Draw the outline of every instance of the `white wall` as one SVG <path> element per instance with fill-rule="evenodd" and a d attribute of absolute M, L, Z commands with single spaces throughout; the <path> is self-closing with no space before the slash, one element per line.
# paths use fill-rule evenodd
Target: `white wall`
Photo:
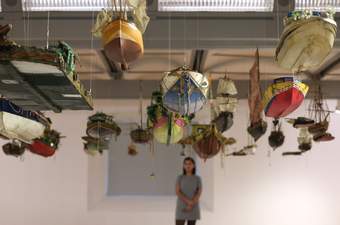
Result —
<path fill-rule="evenodd" d="M 207 189 L 205 195 L 213 196 L 213 212 L 203 212 L 202 225 L 340 225 L 340 162 L 340 136 L 333 142 L 314 145 L 313 151 L 301 157 L 282 158 L 280 153 L 284 150 L 294 150 L 297 146 L 296 139 L 297 131 L 285 123 L 286 144 L 284 148 L 279 148 L 267 158 L 268 147 L 266 137 L 260 140 L 257 155 L 252 157 L 226 159 L 222 170 L 219 156 L 207 164 L 213 164 L 214 169 L 209 171 L 204 170 L 209 167 L 203 163 L 201 170 L 204 177 L 210 176 L 213 183 L 212 190 Z M 46 159 L 27 153 L 23 161 L 0 154 L 0 225 L 137 225 L 141 224 L 156 225 L 172 225 L 174 212 L 170 210 L 148 211 L 137 211 L 132 209 L 128 211 L 116 210 L 92 210 L 88 208 L 88 177 L 88 156 L 82 152 L 82 142 L 79 138 L 84 134 L 88 112 L 66 112 L 52 116 L 56 129 L 60 130 L 67 138 L 63 139 L 61 147 L 55 158 Z M 96 101 L 97 108 L 105 108 L 109 112 L 116 112 L 117 120 L 131 121 L 137 114 L 136 105 L 130 106 L 126 103 L 118 101 L 113 102 L 103 101 Z M 246 133 L 247 113 L 246 102 L 243 101 L 235 119 L 235 126 L 226 133 L 240 140 L 236 147 L 241 148 L 247 142 Z M 338 136 L 340 129 L 340 116 L 333 115 L 330 129 L 334 135 Z M 299 111 L 304 112 L 304 106 Z"/>

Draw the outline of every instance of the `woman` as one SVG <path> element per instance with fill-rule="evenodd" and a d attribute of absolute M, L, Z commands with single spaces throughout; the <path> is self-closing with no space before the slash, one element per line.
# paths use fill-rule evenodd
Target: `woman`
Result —
<path fill-rule="evenodd" d="M 196 175 L 196 168 L 194 159 L 190 157 L 184 158 L 183 167 L 183 175 L 178 176 L 176 184 L 177 205 L 176 210 L 176 225 L 184 225 L 187 220 L 187 225 L 196 225 L 196 220 L 200 220 L 200 212 L 199 201 L 202 191 L 202 187 L 201 178 Z"/>

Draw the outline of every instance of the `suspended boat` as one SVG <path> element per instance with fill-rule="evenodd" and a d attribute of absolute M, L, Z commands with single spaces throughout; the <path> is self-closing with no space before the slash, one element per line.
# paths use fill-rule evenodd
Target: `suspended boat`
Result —
<path fill-rule="evenodd" d="M 278 118 L 287 116 L 288 115 L 299 107 L 303 101 L 308 91 L 308 86 L 300 81 L 292 77 L 283 77 L 274 80 L 273 84 L 268 87 L 264 94 L 264 99 L 263 97 L 262 103 L 264 107 L 265 115 L 268 117 Z"/>
<path fill-rule="evenodd" d="M 77 58 L 71 47 L 66 43 L 61 41 L 54 45 L 48 46 L 48 48 L 41 48 L 18 45 L 13 41 L 8 40 L 6 36 L 11 29 L 10 25 L 0 26 L 0 68 L 1 74 L 0 93 L 8 99 L 23 108 L 35 111 L 42 110 L 51 110 L 55 112 L 60 112 L 65 109 L 70 110 L 91 110 L 93 105 L 91 94 L 84 87 L 81 83 L 75 68 Z M 17 88 L 12 88 L 14 84 Z"/>
<path fill-rule="evenodd" d="M 329 11 L 325 12 L 321 12 L 306 10 L 302 11 L 296 11 L 290 12 L 284 20 L 284 30 L 281 36 L 279 44 L 276 50 L 276 56 L 275 58 L 280 67 L 292 70 L 294 72 L 304 71 L 320 65 L 329 54 L 333 46 L 337 31 L 337 25 L 334 19 L 334 12 Z"/>
<path fill-rule="evenodd" d="M 48 157 L 53 156 L 58 148 L 60 141 L 60 133 L 55 130 L 45 130 L 44 135 L 44 136 L 38 139 L 35 139 L 32 144 L 28 144 L 27 147 L 32 153 L 45 157 Z"/>
<path fill-rule="evenodd" d="M 122 19 L 115 19 L 106 26 L 102 31 L 102 41 L 106 55 L 111 59 L 116 62 L 126 65 L 136 60 L 143 55 L 144 49 L 142 35 L 138 29 L 133 23 L 126 21 Z"/>
<path fill-rule="evenodd" d="M 216 125 L 217 130 L 223 133 L 224 132 L 231 128 L 233 124 L 233 114 L 236 110 L 237 104 L 238 102 L 237 98 L 233 97 L 237 94 L 237 89 L 234 82 L 226 76 L 223 78 L 219 79 L 218 83 L 216 99 L 214 102 L 213 107 L 215 117 L 212 121 L 212 123 Z"/>
<path fill-rule="evenodd" d="M 310 114 L 309 116 L 315 120 L 314 124 L 308 127 L 308 132 L 312 134 L 313 136 L 313 140 L 316 142 L 320 142 L 331 141 L 335 139 L 335 137 L 331 134 L 328 131 L 330 119 L 330 112 L 326 100 L 324 100 L 320 80 L 313 80 L 314 95 L 312 100 L 309 105 L 308 110 Z"/>
<path fill-rule="evenodd" d="M 45 129 L 50 126 L 50 123 L 43 115 L 36 112 L 25 110 L 16 105 L 8 100 L 0 97 L 0 134 L 5 137 L 9 139 L 19 140 L 26 143 L 31 143 L 33 139 L 41 137 L 44 133 Z"/>
<path fill-rule="evenodd" d="M 311 119 L 304 117 L 298 117 L 295 119 L 287 119 L 287 122 L 293 125 L 294 128 L 307 128 L 313 126 L 315 123 L 316 122 L 312 119 Z"/>
<path fill-rule="evenodd" d="M 252 67 L 249 72 L 250 83 L 249 84 L 249 94 L 248 101 L 249 109 L 250 125 L 247 129 L 248 133 L 252 136 L 255 142 L 262 136 L 266 133 L 267 128 L 267 124 L 266 121 L 264 121 L 262 117 L 263 105 L 261 104 L 262 98 L 260 83 L 259 57 L 259 53 L 258 49 L 256 49 L 255 56 L 255 61 Z"/>
<path fill-rule="evenodd" d="M 89 137 L 106 139 L 110 139 L 113 135 L 116 137 L 120 135 L 121 131 L 121 128 L 117 125 L 112 116 L 106 114 L 101 112 L 97 112 L 97 113 L 89 117 L 88 119 L 86 132 Z"/>
<path fill-rule="evenodd" d="M 188 115 L 193 114 L 202 109 L 207 100 L 209 85 L 208 79 L 203 74 L 190 70 L 188 67 L 184 66 L 176 69 L 172 71 L 166 73 L 162 80 L 161 85 L 163 96 L 163 103 L 166 108 L 170 111 L 177 113 L 181 115 Z"/>
<path fill-rule="evenodd" d="M 217 92 L 217 96 L 226 97 L 234 96 L 238 94 L 238 92 L 235 84 L 231 79 L 227 77 L 227 74 L 224 78 L 220 79 L 219 79 L 218 83 Z"/>
<path fill-rule="evenodd" d="M 144 52 L 144 47 L 142 35 L 145 31 L 149 20 L 150 20 L 146 13 L 146 0 L 126 0 L 122 5 L 122 2 L 117 3 L 116 0 L 112 0 L 112 8 L 102 10 L 97 16 L 97 20 L 92 32 L 98 37 L 101 37 L 105 53 L 110 59 L 122 65 L 122 69 L 124 70 L 128 68 L 128 64 L 138 59 Z M 133 20 L 129 19 L 132 18 L 127 14 L 131 14 Z"/>
<path fill-rule="evenodd" d="M 229 154 L 226 155 L 228 156 L 241 156 L 254 155 L 257 149 L 257 145 L 253 144 L 252 145 L 248 145 L 239 150 L 240 151 L 233 152 Z"/>
<path fill-rule="evenodd" d="M 188 138 L 182 139 L 179 143 L 183 145 L 192 145 L 195 151 L 199 157 L 205 160 L 213 157 L 218 154 L 222 150 L 223 150 L 225 145 L 231 145 L 237 142 L 234 138 L 226 138 L 216 129 L 215 125 L 210 125 L 212 124 L 206 125 L 196 124 L 192 126 L 192 133 Z"/>

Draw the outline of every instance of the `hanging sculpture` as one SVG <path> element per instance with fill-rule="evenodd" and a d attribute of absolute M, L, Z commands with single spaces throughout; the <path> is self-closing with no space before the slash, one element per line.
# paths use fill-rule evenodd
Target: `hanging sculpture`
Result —
<path fill-rule="evenodd" d="M 330 118 L 330 112 L 328 108 L 326 100 L 324 100 L 320 80 L 313 80 L 314 94 L 312 101 L 310 103 L 308 108 L 310 115 L 309 115 L 315 122 L 314 124 L 308 127 L 308 131 L 313 135 L 313 139 L 315 142 L 330 141 L 334 139 L 335 137 L 331 134 L 328 131 L 329 124 Z"/>
<path fill-rule="evenodd" d="M 298 141 L 299 146 L 298 147 L 299 151 L 295 151 L 287 152 L 282 153 L 283 157 L 284 156 L 294 155 L 299 156 L 311 150 L 312 146 L 312 137 L 310 133 L 308 131 L 308 127 L 303 127 L 298 129 L 301 131 L 299 132 Z"/>
<path fill-rule="evenodd" d="M 2 82 L 0 91 L 5 97 L 21 107 L 32 110 L 52 110 L 55 112 L 60 112 L 65 109 L 76 110 L 85 110 L 92 109 L 92 98 L 91 93 L 87 91 L 81 83 L 75 68 L 77 58 L 72 48 L 66 43 L 61 41 L 54 45 L 43 48 L 23 46 L 19 45 L 13 41 L 8 40 L 6 34 L 12 29 L 11 25 L 0 26 L 0 70 L 3 71 L 1 75 Z M 17 88 L 13 92 L 13 82 Z M 26 98 L 19 97 L 24 95 Z"/>
<path fill-rule="evenodd" d="M 284 117 L 288 115 L 294 111 L 300 106 L 304 99 L 308 91 L 309 87 L 305 84 L 298 80 L 293 77 L 281 77 L 283 78 L 278 78 L 274 80 L 273 84 L 268 87 L 264 94 L 264 97 L 262 101 L 264 107 L 265 115 L 268 117 L 277 118 Z"/>
<path fill-rule="evenodd" d="M 130 144 L 128 147 L 128 155 L 132 156 L 136 156 L 138 153 L 136 146 L 134 144 Z"/>
<path fill-rule="evenodd" d="M 112 116 L 106 114 L 101 112 L 97 112 L 97 113 L 89 117 L 88 119 L 86 132 L 87 136 L 81 138 L 86 141 L 84 144 L 84 151 L 93 156 L 97 152 L 102 153 L 104 150 L 109 149 L 109 142 L 114 135 L 116 139 L 120 134 L 122 129 L 117 125 Z"/>
<path fill-rule="evenodd" d="M 212 123 L 216 125 L 217 130 L 221 132 L 222 133 L 226 131 L 232 127 L 233 123 L 233 115 L 236 110 L 237 105 L 238 101 L 237 100 L 234 96 L 237 94 L 237 90 L 234 82 L 226 76 L 224 78 L 220 79 L 219 79 L 218 83 L 217 94 L 215 103 L 214 108 L 215 114 L 217 115 L 212 121 Z"/>
<path fill-rule="evenodd" d="M 182 139 L 184 132 L 184 127 L 190 122 L 194 115 L 186 116 L 182 116 L 176 113 L 168 111 L 163 104 L 162 96 L 162 92 L 153 92 L 152 96 L 151 105 L 147 108 L 148 118 L 148 126 L 152 131 L 153 136 L 159 143 L 168 144 L 178 143 L 177 142 Z"/>
<path fill-rule="evenodd" d="M 145 144 L 150 142 L 152 138 L 152 136 L 149 130 L 150 129 L 144 129 L 143 126 L 143 106 L 142 85 L 140 81 L 140 102 L 139 106 L 140 120 L 140 124 L 137 129 L 132 130 L 130 133 L 130 137 L 133 143 L 141 144 Z"/>
<path fill-rule="evenodd" d="M 260 67 L 259 60 L 259 52 L 257 48 L 255 55 L 255 60 L 254 64 L 250 70 L 249 73 L 250 80 L 249 85 L 249 95 L 248 100 L 250 119 L 250 125 L 247 130 L 248 132 L 253 138 L 255 142 L 263 135 L 265 134 L 267 129 L 267 125 L 266 121 L 263 120 L 262 116 L 263 106 L 261 103 L 262 97 L 260 85 L 260 74 L 259 65 Z"/>
<path fill-rule="evenodd" d="M 40 155 L 44 157 L 48 157 L 53 156 L 58 148 L 60 141 L 61 136 L 59 132 L 55 130 L 51 129 L 46 129 L 43 136 L 37 139 L 33 140 L 33 142 L 32 143 L 27 145 L 26 148 L 28 148 L 32 153 Z"/>
<path fill-rule="evenodd" d="M 189 137 L 185 138 L 179 142 L 183 147 L 186 145 L 192 145 L 195 151 L 200 158 L 206 160 L 215 156 L 222 150 L 224 155 L 224 147 L 227 145 L 231 145 L 237 142 L 234 138 L 226 138 L 217 130 L 215 125 L 211 124 L 207 125 L 196 124 L 192 126 L 192 133 Z"/>
<path fill-rule="evenodd" d="M 88 119 L 86 132 L 88 136 L 96 138 L 100 138 L 109 139 L 114 135 L 115 135 L 115 137 L 119 136 L 121 132 L 121 128 L 117 125 L 112 116 L 106 114 L 101 112 L 97 112 L 97 113 L 89 117 Z"/>
<path fill-rule="evenodd" d="M 290 12 L 284 20 L 284 30 L 281 36 L 279 44 L 276 50 L 276 54 L 275 59 L 281 67 L 292 70 L 294 72 L 305 71 L 320 65 L 329 54 L 333 46 L 337 31 L 337 25 L 334 19 L 335 12 L 329 11 L 325 12 L 321 12 L 306 10 L 302 11 L 296 11 Z"/>
<path fill-rule="evenodd" d="M 171 71 L 166 73 L 162 80 L 161 85 L 161 90 L 163 94 L 163 104 L 168 110 L 179 114 L 185 116 L 193 114 L 200 110 L 206 102 L 208 94 L 209 88 L 209 84 L 208 80 L 205 75 L 191 70 L 187 66 L 183 66 Z"/>
<path fill-rule="evenodd" d="M 84 151 L 91 156 L 93 156 L 97 154 L 97 153 L 102 154 L 104 150 L 108 150 L 109 148 L 109 140 L 108 140 L 101 138 L 95 138 L 87 136 L 85 136 L 81 138 L 85 141 L 84 146 Z"/>
<path fill-rule="evenodd" d="M 102 10 L 97 16 L 97 20 L 92 32 L 97 37 L 101 37 L 106 55 L 112 60 L 121 64 L 123 71 L 127 69 L 129 63 L 134 61 L 143 55 L 144 49 L 142 33 L 144 33 L 150 18 L 146 14 L 146 0 L 127 0 L 123 1 L 111 0 L 112 6 L 111 8 Z M 133 20 L 132 21 L 128 15 L 128 10 L 131 10 Z"/>
<path fill-rule="evenodd" d="M 250 144 L 252 145 L 248 145 L 237 151 L 230 153 L 226 154 L 226 156 L 243 156 L 254 155 L 257 149 L 257 145 L 255 144 Z"/>
<path fill-rule="evenodd" d="M 16 140 L 26 143 L 30 144 L 33 139 L 39 138 L 44 135 L 44 130 L 50 126 L 50 121 L 45 117 L 41 114 L 36 112 L 25 110 L 16 105 L 8 100 L 4 98 L 0 98 L 0 134 L 5 137 L 9 139 Z"/>
<path fill-rule="evenodd" d="M 274 120 L 273 123 L 273 128 L 271 132 L 269 137 L 268 138 L 269 145 L 275 150 L 279 147 L 283 145 L 285 138 L 285 137 L 281 129 L 281 125 L 279 121 L 278 120 Z"/>
<path fill-rule="evenodd" d="M 298 117 L 295 119 L 287 119 L 287 122 L 293 125 L 294 128 L 307 128 L 313 125 L 315 122 L 314 120 L 309 118 L 303 117 Z"/>
<path fill-rule="evenodd" d="M 274 118 L 272 131 L 268 139 L 270 145 L 274 150 L 282 145 L 285 139 L 285 137 L 281 129 L 281 125 L 279 119 L 288 115 L 297 109 L 301 105 L 308 90 L 308 86 L 300 81 L 292 77 L 282 77 L 274 80 L 273 84 L 269 86 L 265 92 L 263 97 L 262 102 L 266 116 Z"/>
<path fill-rule="evenodd" d="M 25 152 L 25 145 L 22 143 L 18 141 L 13 141 L 12 143 L 8 143 L 2 146 L 3 152 L 7 155 L 11 156 L 18 157 L 22 156 Z"/>

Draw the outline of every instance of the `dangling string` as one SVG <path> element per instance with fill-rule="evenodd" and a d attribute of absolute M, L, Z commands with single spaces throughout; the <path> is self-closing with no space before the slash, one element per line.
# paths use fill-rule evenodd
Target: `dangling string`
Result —
<path fill-rule="evenodd" d="M 113 4 L 112 4 L 112 7 L 114 6 L 114 10 L 116 14 L 118 13 L 117 3 L 116 3 L 116 0 L 112 0 Z M 113 9 L 113 8 L 112 9 Z"/>
<path fill-rule="evenodd" d="M 90 85 L 89 92 L 92 97 L 93 80 L 93 63 L 94 65 L 93 61 L 94 57 L 95 57 L 93 52 L 94 50 L 94 36 L 92 32 L 91 33 L 91 41 L 90 45 L 91 51 L 90 68 Z M 94 23 L 94 11 L 92 11 L 92 26 Z"/>
<path fill-rule="evenodd" d="M 143 81 L 139 80 L 139 100 L 140 106 L 139 104 L 140 120 L 140 128 L 143 129 L 143 91 L 142 82 Z"/>
<path fill-rule="evenodd" d="M 168 17 L 168 32 L 169 36 L 168 39 L 169 37 L 168 44 L 168 50 L 169 50 L 168 52 L 169 56 L 168 67 L 168 71 L 171 71 L 171 58 L 172 60 L 171 53 L 171 12 L 169 12 Z"/>
<path fill-rule="evenodd" d="M 280 17 L 279 12 L 280 14 L 279 9 L 279 0 L 276 0 L 276 14 L 277 26 L 277 30 L 276 28 L 277 32 L 277 40 L 279 40 L 280 36 Z"/>
<path fill-rule="evenodd" d="M 25 7 L 24 5 L 25 9 L 24 11 L 23 9 L 23 13 L 24 27 L 24 40 L 25 38 L 24 42 L 26 46 L 27 44 L 27 31 L 26 24 L 27 26 L 26 21 L 26 14 L 25 12 L 27 8 L 27 1 L 25 1 Z"/>
<path fill-rule="evenodd" d="M 184 38 L 183 42 L 184 41 L 183 45 L 184 55 L 184 63 L 185 67 L 187 65 L 187 61 L 186 48 L 186 14 L 184 14 L 184 23 L 183 28 L 184 28 L 183 32 Z"/>
<path fill-rule="evenodd" d="M 46 49 L 49 49 L 49 44 L 50 28 L 50 11 L 48 11 L 47 14 L 47 21 L 46 36 Z"/>
<path fill-rule="evenodd" d="M 32 44 L 31 43 L 30 36 L 30 13 L 27 9 L 27 37 L 28 45 Z"/>

